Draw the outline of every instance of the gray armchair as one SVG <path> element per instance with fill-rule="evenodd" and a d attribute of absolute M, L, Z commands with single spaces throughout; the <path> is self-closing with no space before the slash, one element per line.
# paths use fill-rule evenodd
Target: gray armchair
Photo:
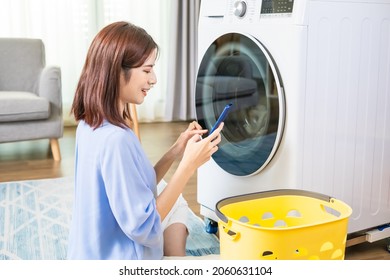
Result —
<path fill-rule="evenodd" d="M 61 80 L 61 72 L 59 67 L 46 67 L 45 62 L 45 51 L 43 41 L 38 39 L 0 38 L 0 143 L 31 140 L 38 139 L 49 139 L 54 160 L 60 160 L 61 158 L 58 139 L 63 136 L 62 101 Z"/>

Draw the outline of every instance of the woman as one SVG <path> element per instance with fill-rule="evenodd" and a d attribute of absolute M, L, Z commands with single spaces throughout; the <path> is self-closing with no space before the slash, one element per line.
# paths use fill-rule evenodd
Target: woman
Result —
<path fill-rule="evenodd" d="M 131 121 L 127 103 L 142 104 L 149 91 L 157 81 L 153 70 L 158 53 L 158 47 L 150 35 L 143 29 L 126 22 L 117 22 L 107 26 L 100 31 L 91 43 L 76 91 L 72 107 L 72 113 L 79 122 L 76 134 L 75 179 L 75 201 L 69 238 L 68 259 L 161 259 L 165 248 L 165 255 L 183 255 L 188 228 L 174 218 L 172 223 L 165 220 L 173 218 L 183 204 L 179 199 L 186 184 L 198 167 L 207 161 L 218 148 L 222 126 L 204 140 L 200 138 L 207 130 L 202 129 L 198 123 L 192 122 L 154 167 L 149 162 L 137 138 L 129 126 Z M 177 169 L 161 193 L 157 195 L 156 185 L 164 176 L 176 159 L 181 159 Z M 168 225 L 164 229 L 161 221 Z"/>

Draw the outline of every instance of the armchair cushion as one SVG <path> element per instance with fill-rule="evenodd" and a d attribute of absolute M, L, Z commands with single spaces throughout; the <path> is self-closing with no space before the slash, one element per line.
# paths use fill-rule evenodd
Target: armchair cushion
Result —
<path fill-rule="evenodd" d="M 38 92 L 38 83 L 41 72 L 45 65 L 45 52 L 42 40 L 38 39 L 14 38 L 0 38 L 0 90 L 2 91 L 6 90 L 13 91 L 24 91 L 36 93 Z"/>
<path fill-rule="evenodd" d="M 50 104 L 48 99 L 41 97 L 29 92 L 20 92 L 0 91 L 0 122 L 8 122 L 19 121 L 32 120 L 47 119 L 50 115 Z"/>

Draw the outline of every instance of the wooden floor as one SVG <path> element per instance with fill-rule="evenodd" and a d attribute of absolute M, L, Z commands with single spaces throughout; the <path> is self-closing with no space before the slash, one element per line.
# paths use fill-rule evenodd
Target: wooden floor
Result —
<path fill-rule="evenodd" d="M 62 158 L 61 162 L 55 162 L 51 156 L 48 140 L 38 140 L 25 142 L 9 143 L 0 144 L 0 182 L 37 179 L 70 176 L 74 175 L 74 140 L 75 128 L 65 128 L 64 137 L 60 139 L 60 146 Z M 141 137 L 141 141 L 152 163 L 155 163 L 174 142 L 182 131 L 187 127 L 187 123 L 178 122 L 176 123 L 144 123 L 140 125 Z M 370 259 L 378 260 L 383 259 L 390 260 L 390 253 L 387 252 L 386 247 L 388 240 L 383 240 L 373 243 L 363 243 L 346 248 L 346 259 L 350 260 L 359 259 L 361 260 Z M 196 174 L 191 179 L 183 195 L 187 200 L 192 210 L 199 216 L 199 207 L 196 196 Z M 178 163 L 175 163 L 172 169 L 167 175 L 165 179 L 168 181 Z"/>

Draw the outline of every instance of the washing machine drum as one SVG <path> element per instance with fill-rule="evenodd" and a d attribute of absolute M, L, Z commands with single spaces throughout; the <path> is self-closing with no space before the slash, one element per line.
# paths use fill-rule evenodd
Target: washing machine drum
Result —
<path fill-rule="evenodd" d="M 282 135 L 284 120 L 284 99 L 282 83 L 276 67 L 270 54 L 260 42 L 252 36 L 236 33 L 228 33 L 215 40 L 208 48 L 202 59 L 197 76 L 195 97 L 197 120 L 202 126 L 210 131 L 224 108 L 228 104 L 233 104 L 224 122 L 224 127 L 222 131 L 222 141 L 217 152 L 213 156 L 213 160 L 226 171 L 236 176 L 248 176 L 259 172 L 269 163 L 276 151 Z"/>

